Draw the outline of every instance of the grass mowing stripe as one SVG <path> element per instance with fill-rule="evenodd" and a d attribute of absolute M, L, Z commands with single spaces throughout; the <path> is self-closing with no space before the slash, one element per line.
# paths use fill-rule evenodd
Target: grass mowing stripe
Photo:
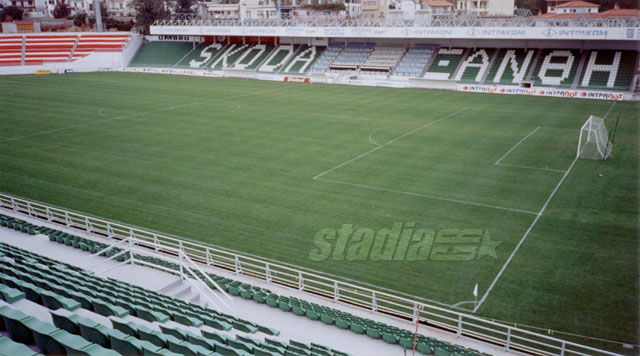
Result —
<path fill-rule="evenodd" d="M 494 279 L 480 300 L 475 306 L 472 313 L 476 313 L 488 296 L 491 291 L 494 287 L 521 246 L 524 242 L 542 215 L 560 187 L 567 177 L 573 168 L 579 157 L 580 156 L 576 156 L 560 180 L 551 193 L 531 224 L 522 237 Z M 605 113 L 604 120 L 608 116 L 616 102 L 614 100 L 613 102 L 606 114 Z M 525 139 L 535 132 L 537 129 L 525 137 Z"/>
<path fill-rule="evenodd" d="M 529 214 L 429 199 L 342 184 L 320 184 L 309 177 L 372 149 L 372 142 L 386 143 L 425 123 L 425 119 L 443 116 L 466 105 L 472 109 L 456 118 L 420 131 L 320 178 L 488 204 L 537 212 L 558 182 L 558 172 L 517 168 L 496 167 L 493 163 L 534 127 L 551 127 L 576 132 L 590 114 L 610 110 L 621 118 L 612 158 L 605 162 L 577 162 L 527 239 L 478 312 L 482 317 L 633 342 L 637 336 L 637 306 L 638 227 L 637 160 L 637 104 L 620 102 L 611 110 L 611 102 L 328 85 L 296 85 L 274 82 L 125 73 L 94 73 L 44 77 L 18 76 L 0 84 L 4 110 L 0 114 L 1 139 L 79 124 L 106 116 L 115 117 L 204 100 L 243 94 L 239 98 L 196 105 L 4 143 L 0 152 L 0 191 L 272 260 L 449 306 L 470 299 L 473 283 L 489 286 L 532 222 Z M 486 229 L 494 241 L 502 241 L 495 258 L 487 256 L 473 261 L 351 261 L 332 259 L 314 263 L 308 256 L 315 234 L 323 228 L 337 229 L 344 224 L 380 231 L 396 222 L 415 222 L 416 227 L 435 229 Z M 572 134 L 539 130 L 500 163 L 534 167 L 568 167 L 575 156 Z M 555 310 L 566 310 L 565 318 L 558 316 Z"/>

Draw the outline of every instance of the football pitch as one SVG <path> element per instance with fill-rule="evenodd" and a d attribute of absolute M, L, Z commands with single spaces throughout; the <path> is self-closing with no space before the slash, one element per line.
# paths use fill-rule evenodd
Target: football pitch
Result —
<path fill-rule="evenodd" d="M 638 103 L 631 103 L 362 87 L 120 73 L 96 73 L 47 76 L 5 76 L 0 78 L 0 191 L 58 206 L 167 233 L 365 283 L 428 302 L 451 307 L 547 333 L 547 329 L 575 334 L 579 341 L 585 336 L 638 344 L 638 255 Z M 342 247 L 362 258 L 340 253 L 340 239 L 329 239 L 326 231 L 394 229 L 394 224 L 432 233 L 432 244 L 420 249 L 418 239 L 392 258 L 374 258 L 355 233 Z M 579 129 L 590 115 L 605 117 L 609 129 L 619 120 L 613 151 L 609 161 L 575 160 Z M 473 288 L 478 283 L 478 307 L 474 307 Z"/>

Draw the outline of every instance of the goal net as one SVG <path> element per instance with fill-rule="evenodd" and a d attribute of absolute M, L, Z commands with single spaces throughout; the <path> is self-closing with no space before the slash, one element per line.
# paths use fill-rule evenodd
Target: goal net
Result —
<path fill-rule="evenodd" d="M 590 116 L 589 118 L 580 129 L 579 146 L 578 144 L 577 156 L 585 159 L 604 160 L 608 158 L 609 154 L 611 153 L 612 145 L 609 141 L 608 134 L 605 124 L 604 119 L 593 116 Z"/>

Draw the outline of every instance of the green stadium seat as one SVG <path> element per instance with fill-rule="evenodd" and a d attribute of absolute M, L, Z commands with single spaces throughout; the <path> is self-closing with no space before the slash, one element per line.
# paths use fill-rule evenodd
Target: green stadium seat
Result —
<path fill-rule="evenodd" d="M 110 335 L 110 344 L 112 349 L 122 355 L 139 355 L 143 354 L 143 349 L 142 342 L 134 337 L 133 336 L 121 334 L 122 335 Z M 153 349 L 157 350 L 161 347 L 153 345 Z"/>
<path fill-rule="evenodd" d="M 227 344 L 227 345 L 236 349 L 245 351 L 252 354 L 255 347 L 256 346 L 252 343 L 246 342 L 239 339 L 228 339 Z"/>
<path fill-rule="evenodd" d="M 205 325 L 206 325 L 219 330 L 223 330 L 227 331 L 231 329 L 232 329 L 232 325 L 230 323 L 224 322 L 225 321 L 210 318 L 206 318 L 204 321 Z"/>
<path fill-rule="evenodd" d="M 175 328 L 166 326 L 164 325 L 160 325 L 160 329 L 164 334 L 173 336 L 181 340 L 187 340 L 187 332 L 179 328 Z"/>
<path fill-rule="evenodd" d="M 12 304 L 13 303 L 24 298 L 25 298 L 25 293 L 15 288 L 13 288 L 3 284 L 0 284 L 0 298 L 8 303 Z"/>
<path fill-rule="evenodd" d="M 173 352 L 186 356 L 190 356 L 209 355 L 213 353 L 213 351 L 208 349 L 201 346 L 195 345 L 187 341 L 173 340 L 168 341 L 168 349 Z"/>
<path fill-rule="evenodd" d="M 205 330 L 201 330 L 201 332 L 202 336 L 206 338 L 222 344 L 227 344 L 227 342 L 229 338 L 223 334 L 219 334 L 214 332 L 210 332 Z"/>
<path fill-rule="evenodd" d="M 342 319 L 338 318 L 335 319 L 335 324 L 338 328 L 343 329 L 348 329 L 350 326 L 350 324 L 346 321 Z"/>
<path fill-rule="evenodd" d="M 136 312 L 136 316 L 142 319 L 150 322 L 154 322 L 156 321 L 162 323 L 169 321 L 169 316 L 160 312 L 155 311 L 135 304 L 134 308 Z M 125 310 L 124 307 L 120 309 Z M 120 315 L 115 315 L 118 316 Z"/>
<path fill-rule="evenodd" d="M 138 328 L 136 324 L 130 321 L 119 320 L 114 318 L 110 318 L 111 324 L 112 322 L 113 329 L 118 330 L 124 333 L 124 334 L 136 337 L 139 336 L 139 332 Z"/>
<path fill-rule="evenodd" d="M 381 338 L 381 334 L 376 328 L 370 327 L 366 329 L 366 335 L 374 339 L 379 339 Z"/>
<path fill-rule="evenodd" d="M 216 348 L 216 353 L 218 353 L 223 356 L 248 356 L 251 355 L 247 352 L 243 350 L 237 349 L 230 346 L 224 345 L 218 345 Z"/>
<path fill-rule="evenodd" d="M 71 311 L 81 308 L 81 304 L 74 300 L 69 298 L 63 297 L 53 292 L 47 291 L 45 290 L 41 292 L 41 296 L 43 300 L 43 304 L 47 307 L 54 310 L 62 308 Z"/>
<path fill-rule="evenodd" d="M 281 354 L 271 351 L 259 348 L 256 348 L 254 351 L 254 355 L 257 356 L 280 356 Z"/>
<path fill-rule="evenodd" d="M 266 301 L 265 295 L 260 293 L 254 293 L 253 296 L 253 300 L 258 303 L 260 304 L 264 304 Z"/>
<path fill-rule="evenodd" d="M 264 333 L 268 335 L 277 336 L 280 334 L 280 331 L 272 328 L 264 327 L 266 326 L 257 325 L 257 327 L 258 331 Z"/>
<path fill-rule="evenodd" d="M 335 318 L 329 315 L 325 314 L 321 314 L 320 317 L 321 321 L 325 324 L 327 325 L 331 325 L 335 324 L 336 320 Z"/>
<path fill-rule="evenodd" d="M 125 309 L 121 307 L 112 304 L 96 298 L 92 300 L 93 308 L 95 312 L 104 316 L 115 316 L 121 318 L 129 315 L 129 312 Z"/>
<path fill-rule="evenodd" d="M 78 325 L 78 321 L 81 317 L 75 314 L 69 315 L 65 315 L 60 312 L 56 311 L 50 311 L 54 325 L 59 328 L 73 334 L 79 334 L 80 330 Z"/>
<path fill-rule="evenodd" d="M 192 344 L 195 345 L 199 346 L 212 351 L 215 350 L 215 346 L 217 342 L 209 338 L 192 334 L 193 333 L 188 333 L 186 342 L 187 341 Z"/>
<path fill-rule="evenodd" d="M 2 319 L 2 330 L 8 332 L 11 339 L 17 342 L 28 344 L 33 344 L 34 342 L 33 336 L 31 332 L 22 322 L 23 321 L 31 318 L 31 317 L 18 310 L 12 308 L 8 306 L 0 307 L 0 316 Z"/>
<path fill-rule="evenodd" d="M 94 321 L 86 318 L 82 318 L 78 320 L 78 324 L 80 331 L 80 335 L 87 340 L 94 343 L 104 347 L 109 348 L 110 346 L 110 335 L 113 333 L 117 333 L 121 336 L 126 337 L 126 335 L 120 331 L 111 329 Z"/>
<path fill-rule="evenodd" d="M 34 351 L 27 346 L 21 343 L 14 342 L 9 338 L 3 335 L 0 335 L 0 356 L 41 356 L 40 354 Z"/>
<path fill-rule="evenodd" d="M 416 346 L 416 350 L 422 354 L 425 355 L 433 355 L 434 353 L 434 349 L 428 344 L 424 342 L 418 342 Z"/>
<path fill-rule="evenodd" d="M 382 337 L 382 339 L 386 342 L 390 344 L 397 344 L 399 339 L 395 334 L 388 332 L 383 332 Z"/>
<path fill-rule="evenodd" d="M 175 353 L 167 349 L 162 348 L 158 350 L 151 350 L 143 347 L 143 356 L 184 356 L 177 353 Z"/>
<path fill-rule="evenodd" d="M 203 321 L 201 319 L 183 314 L 179 313 L 174 313 L 173 316 L 173 320 L 178 323 L 189 326 L 198 327 L 202 326 L 203 325 Z"/>
<path fill-rule="evenodd" d="M 235 329 L 248 333 L 256 333 L 258 330 L 258 328 L 247 323 L 242 322 L 238 321 L 234 321 L 232 324 L 234 329 Z"/>
<path fill-rule="evenodd" d="M 277 299 L 278 298 L 267 297 L 266 300 L 266 304 L 271 307 L 279 307 L 279 303 Z"/>
<path fill-rule="evenodd" d="M 146 341 L 157 346 L 162 347 L 167 347 L 170 336 L 157 331 L 144 329 L 138 329 L 140 336 L 139 335 L 140 340 Z"/>
<path fill-rule="evenodd" d="M 301 316 L 305 315 L 305 311 L 300 306 L 294 305 L 291 307 L 291 311 L 295 314 L 299 316 Z"/>
<path fill-rule="evenodd" d="M 448 351 L 444 349 L 440 348 L 436 348 L 434 352 L 434 355 L 437 356 L 451 356 L 451 353 Z"/>
<path fill-rule="evenodd" d="M 193 44 L 186 42 L 156 41 L 144 43 L 140 48 L 130 66 L 135 67 L 149 67 L 172 68 L 186 55 L 193 50 Z"/>

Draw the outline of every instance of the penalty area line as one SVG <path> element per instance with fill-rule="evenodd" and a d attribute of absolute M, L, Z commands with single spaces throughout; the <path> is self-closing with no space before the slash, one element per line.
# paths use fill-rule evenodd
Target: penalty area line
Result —
<path fill-rule="evenodd" d="M 493 164 L 496 165 L 500 165 L 500 162 L 504 159 L 514 150 L 528 138 L 540 129 L 540 127 L 536 127 L 536 128 L 523 138 L 519 141 L 501 157 Z"/>
<path fill-rule="evenodd" d="M 475 307 L 472 312 L 476 313 L 488 296 L 500 278 L 515 255 L 543 214 L 552 199 L 571 171 L 580 156 L 576 156 L 569 167 L 553 190 L 533 221 L 520 240 L 505 263 L 504 264 L 492 282 L 489 287 Z M 603 118 L 605 120 L 612 110 L 616 102 L 614 101 Z"/>
<path fill-rule="evenodd" d="M 456 115 L 469 109 L 469 107 L 466 107 L 455 112 L 442 117 L 410 131 L 387 142 L 379 145 L 374 148 L 351 159 L 342 163 L 319 174 L 312 178 L 315 180 L 335 170 L 366 156 L 380 149 L 397 141 L 414 133 L 437 123 L 455 115 Z"/>
<path fill-rule="evenodd" d="M 462 200 L 443 197 L 426 194 L 416 193 L 367 185 L 363 184 L 345 182 L 323 178 L 315 178 L 318 180 L 332 183 L 345 185 L 368 189 L 400 194 L 416 197 L 444 201 L 448 202 L 481 207 L 508 211 L 518 213 L 536 215 L 536 212 L 525 210 L 505 207 L 481 203 Z"/>

